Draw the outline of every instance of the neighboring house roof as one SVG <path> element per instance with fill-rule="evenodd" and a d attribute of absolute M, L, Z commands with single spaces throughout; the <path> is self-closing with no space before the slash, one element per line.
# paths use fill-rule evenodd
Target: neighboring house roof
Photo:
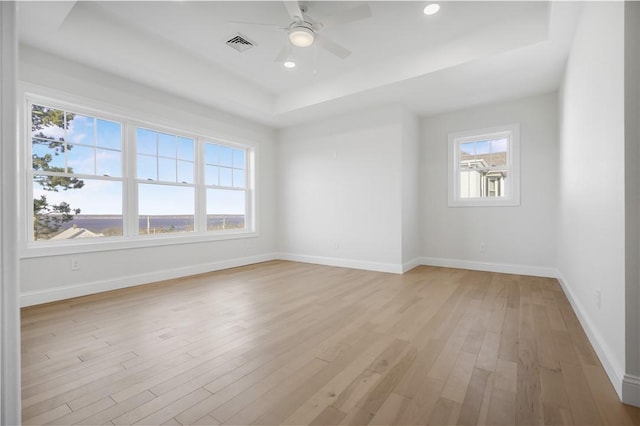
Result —
<path fill-rule="evenodd" d="M 101 237 L 105 235 L 101 233 L 95 233 L 89 230 L 84 228 L 80 228 L 75 225 L 65 230 L 51 238 L 51 240 L 75 239 L 80 238 L 88 238 Z"/>
<path fill-rule="evenodd" d="M 469 160 L 484 161 L 485 167 L 495 167 L 499 165 L 505 165 L 507 162 L 507 152 L 500 152 L 489 154 L 483 154 L 473 155 L 462 152 L 460 156 L 460 161 L 471 161 Z"/>

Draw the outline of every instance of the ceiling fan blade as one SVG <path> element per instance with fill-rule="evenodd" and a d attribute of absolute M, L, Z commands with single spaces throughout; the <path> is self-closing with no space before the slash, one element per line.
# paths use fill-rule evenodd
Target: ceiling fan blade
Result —
<path fill-rule="evenodd" d="M 295 21 L 300 23 L 304 21 L 303 14 L 298 1 L 293 1 L 285 0 L 283 2 L 289 16 Z"/>
<path fill-rule="evenodd" d="M 284 30 L 289 29 L 286 27 L 284 27 L 280 25 L 264 23 L 260 23 L 241 21 L 226 21 L 230 24 L 237 25 L 246 25 L 261 26 L 275 29 Z"/>
<path fill-rule="evenodd" d="M 319 34 L 316 34 L 316 43 L 321 47 L 335 55 L 340 58 L 343 59 L 347 58 L 351 53 L 351 51 L 345 48 L 333 41 Z"/>
<path fill-rule="evenodd" d="M 291 47 L 290 43 L 286 43 L 286 44 L 279 53 L 274 60 L 274 62 L 282 62 L 289 57 L 289 56 L 291 52 Z"/>
<path fill-rule="evenodd" d="M 324 28 L 332 26 L 345 24 L 356 21 L 368 18 L 372 16 L 370 8 L 368 4 L 364 3 L 354 7 L 345 11 L 330 15 L 324 19 L 322 19 L 322 27 Z"/>

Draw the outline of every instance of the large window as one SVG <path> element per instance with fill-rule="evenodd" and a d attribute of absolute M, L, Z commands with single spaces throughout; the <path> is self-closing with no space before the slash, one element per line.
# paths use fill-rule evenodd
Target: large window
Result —
<path fill-rule="evenodd" d="M 207 207 L 207 230 L 240 229 L 245 227 L 247 189 L 246 168 L 246 154 L 244 150 L 231 148 L 217 143 L 206 142 L 204 146 L 205 166 L 205 176 Z"/>
<path fill-rule="evenodd" d="M 28 209 L 33 218 L 28 240 L 38 244 L 72 244 L 80 239 L 84 242 L 114 241 L 128 239 L 152 240 L 162 237 L 213 236 L 218 235 L 231 236 L 253 232 L 252 203 L 252 164 L 253 150 L 247 147 L 220 142 L 193 134 L 169 131 L 160 126 L 136 123 L 133 119 L 92 113 L 82 108 L 61 107 L 53 103 L 30 100 L 28 104 L 30 129 Z"/>
<path fill-rule="evenodd" d="M 510 125 L 497 128 L 485 129 L 458 133 L 449 135 L 449 206 L 514 206 L 520 204 L 519 191 L 519 125 Z"/>
<path fill-rule="evenodd" d="M 190 138 L 164 133 L 142 128 L 136 130 L 138 197 L 139 234 L 155 235 L 160 233 L 183 232 L 189 232 L 194 231 L 195 217 L 194 140 Z"/>
<path fill-rule="evenodd" d="M 122 124 L 117 122 L 34 104 L 31 108 L 31 168 L 33 223 L 33 241 L 123 236 L 123 215 L 122 204 L 123 192 L 122 169 Z"/>

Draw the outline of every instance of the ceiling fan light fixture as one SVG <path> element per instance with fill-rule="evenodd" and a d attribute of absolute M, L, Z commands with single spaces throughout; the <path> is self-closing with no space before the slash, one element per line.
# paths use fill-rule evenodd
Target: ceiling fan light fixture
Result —
<path fill-rule="evenodd" d="M 424 9 L 424 11 L 423 11 L 425 15 L 433 15 L 437 13 L 440 9 L 440 5 L 436 3 L 431 3 L 433 4 L 428 4 Z"/>
<path fill-rule="evenodd" d="M 291 44 L 297 47 L 307 47 L 314 43 L 315 35 L 313 31 L 309 28 L 305 26 L 296 26 L 291 28 L 288 35 Z"/>

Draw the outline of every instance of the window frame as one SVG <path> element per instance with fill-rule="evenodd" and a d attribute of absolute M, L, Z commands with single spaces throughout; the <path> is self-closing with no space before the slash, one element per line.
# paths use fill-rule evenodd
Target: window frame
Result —
<path fill-rule="evenodd" d="M 448 207 L 481 207 L 520 206 L 520 127 L 518 123 L 452 133 L 448 134 Z M 507 137 L 507 162 L 506 167 L 509 178 L 506 184 L 504 197 L 484 197 L 462 198 L 460 194 L 460 145 L 464 143 L 499 139 Z"/>
<path fill-rule="evenodd" d="M 148 247 L 257 237 L 256 204 L 257 196 L 256 185 L 258 145 L 254 143 L 230 141 L 207 130 L 198 129 L 190 131 L 173 127 L 171 122 L 166 125 L 160 125 L 155 122 L 169 122 L 152 116 L 153 121 L 141 119 L 135 111 L 123 111 L 118 108 L 56 92 L 53 96 L 43 95 L 24 89 L 19 140 L 19 148 L 21 160 L 20 185 L 20 242 L 20 257 L 24 258 Z M 94 175 L 72 174 L 78 178 L 121 181 L 122 186 L 123 236 L 106 236 L 94 239 L 42 241 L 34 240 L 33 221 L 33 177 L 42 173 L 32 168 L 31 108 L 33 104 L 116 122 L 121 124 L 121 153 L 122 171 L 120 177 L 109 177 Z M 194 139 L 194 183 L 185 185 L 194 187 L 194 231 L 151 235 L 138 234 L 138 204 L 137 149 L 135 133 L 137 127 Z M 245 229 L 206 230 L 206 187 L 204 183 L 204 141 L 212 141 L 231 148 L 245 150 Z M 180 187 L 186 184 L 176 183 Z"/>

